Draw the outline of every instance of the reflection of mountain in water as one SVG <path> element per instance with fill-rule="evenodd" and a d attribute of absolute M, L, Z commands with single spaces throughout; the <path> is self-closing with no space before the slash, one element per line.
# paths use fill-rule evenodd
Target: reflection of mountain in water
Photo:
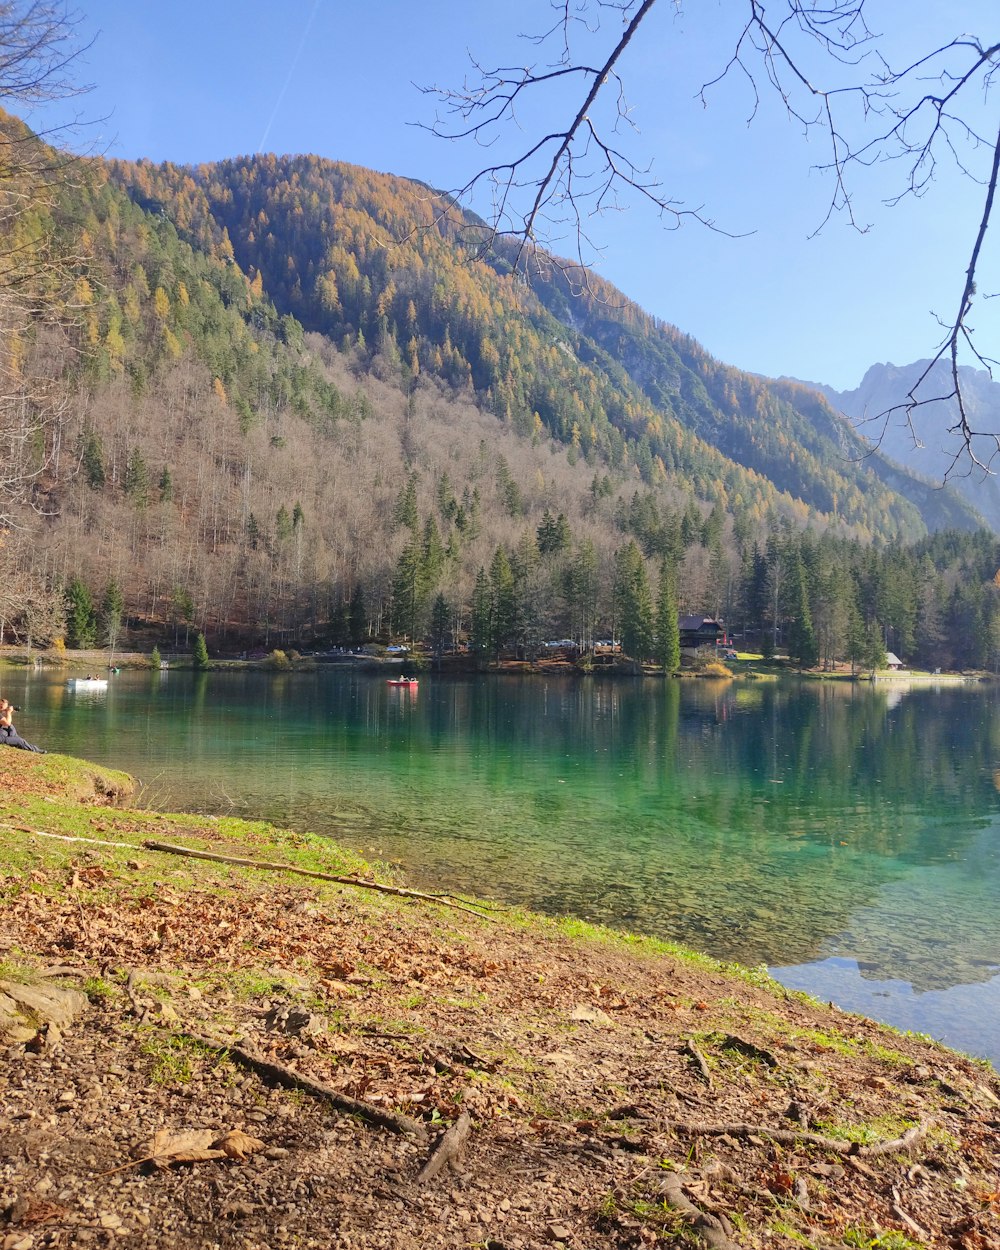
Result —
<path fill-rule="evenodd" d="M 847 1011 L 856 1012 L 891 1023 L 894 1027 L 929 1035 L 951 1047 L 989 1060 L 1000 1072 L 1000 1040 L 993 1023 L 1000 1018 L 1000 975 L 982 982 L 916 993 L 908 982 L 895 980 L 871 981 L 861 977 L 855 960 L 831 957 L 817 964 L 772 969 L 773 974 L 788 988 L 804 990 Z"/>

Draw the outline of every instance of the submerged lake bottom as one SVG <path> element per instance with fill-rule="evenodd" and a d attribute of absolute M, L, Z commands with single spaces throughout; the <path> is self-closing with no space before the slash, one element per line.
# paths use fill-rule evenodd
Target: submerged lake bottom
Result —
<path fill-rule="evenodd" d="M 766 967 L 781 983 L 901 1028 L 921 1032 L 1000 1065 L 1000 705 L 992 685 L 932 688 L 795 681 L 756 683 L 548 677 L 421 678 L 417 687 L 390 687 L 383 676 L 329 669 L 301 673 L 138 671 L 113 676 L 106 691 L 72 690 L 57 671 L 3 673 L 2 693 L 22 708 L 18 727 L 30 741 L 134 774 L 144 807 L 244 816 L 331 837 L 371 858 L 398 862 L 413 884 L 489 897 L 674 941 L 720 958 Z"/>

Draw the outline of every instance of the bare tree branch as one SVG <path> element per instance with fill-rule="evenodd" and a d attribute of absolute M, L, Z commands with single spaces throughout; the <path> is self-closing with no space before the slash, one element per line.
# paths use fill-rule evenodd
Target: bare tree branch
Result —
<path fill-rule="evenodd" d="M 558 33 L 563 45 L 559 60 L 548 66 L 486 68 L 473 59 L 474 78 L 459 89 L 435 87 L 420 88 L 440 100 L 446 113 L 427 128 L 440 137 L 473 142 L 488 149 L 497 143 L 505 125 L 519 126 L 519 108 L 525 98 L 575 79 L 583 79 L 582 97 L 566 127 L 545 132 L 507 160 L 485 166 L 450 194 L 460 203 L 470 201 L 483 183 L 490 187 L 491 219 L 481 246 L 486 252 L 503 238 L 515 241 L 513 264 L 517 270 L 529 256 L 537 257 L 536 244 L 550 239 L 552 226 L 564 229 L 568 223 L 576 238 L 576 261 L 581 267 L 587 264 L 585 217 L 620 206 L 615 198 L 619 188 L 628 187 L 650 202 L 674 229 L 689 217 L 714 230 L 719 228 L 697 208 L 686 208 L 663 193 L 649 166 L 639 166 L 600 127 L 591 112 L 600 94 L 614 91 L 614 131 L 621 125 L 633 127 L 622 80 L 615 69 L 657 0 L 611 3 L 598 3 L 597 7 L 614 10 L 626 23 L 601 64 L 572 63 L 570 52 L 570 28 L 581 12 L 564 3 L 553 3 L 562 15 L 554 27 L 531 41 L 539 46 Z"/>
<path fill-rule="evenodd" d="M 861 233 L 871 228 L 855 208 L 855 177 L 876 166 L 898 165 L 899 189 L 884 198 L 886 207 L 926 194 L 946 164 L 983 188 L 980 215 L 955 317 L 937 319 L 945 332 L 930 366 L 947 357 L 951 365 L 953 395 L 960 415 L 948 431 L 957 441 L 952 471 L 965 464 L 988 471 L 1000 448 L 999 436 L 974 429 L 964 402 L 958 370 L 962 355 L 989 370 L 997 362 L 977 347 L 971 317 L 984 244 L 994 213 L 1000 138 L 982 134 L 983 118 L 995 127 L 987 105 L 1000 65 L 1000 45 L 963 32 L 898 67 L 891 64 L 890 41 L 868 25 L 864 0 L 745 0 L 745 16 L 720 72 L 702 85 L 699 97 L 704 105 L 722 81 L 735 74 L 749 90 L 748 124 L 756 118 L 766 92 L 775 95 L 802 132 L 823 134 L 829 156 L 817 167 L 832 178 L 829 202 L 815 234 L 839 214 Z M 472 60 L 472 74 L 460 89 L 422 88 L 440 101 L 443 112 L 428 128 L 437 135 L 491 149 L 512 132 L 527 138 L 512 155 L 483 166 L 455 191 L 442 216 L 489 188 L 489 221 L 480 238 L 484 253 L 505 239 L 513 243 L 515 269 L 566 232 L 575 233 L 575 264 L 583 269 L 594 260 L 585 223 L 590 215 L 624 207 L 619 193 L 626 190 L 653 204 L 672 229 L 688 221 L 720 230 L 703 207 L 691 208 L 665 192 L 646 164 L 625 150 L 617 136 L 622 129 L 636 132 L 619 67 L 658 0 L 550 0 L 554 19 L 546 31 L 528 40 L 535 50 L 554 44 L 554 62 L 492 68 Z M 574 36 L 583 33 L 588 48 L 604 43 L 604 57 L 576 57 Z M 909 422 L 916 407 L 929 401 L 913 391 L 902 408 Z M 541 127 L 530 119 L 551 116 L 553 109 L 567 124 Z M 977 441 L 992 440 L 988 455 Z M 893 410 L 877 415 L 887 421 Z"/>
<path fill-rule="evenodd" d="M 32 344 L 42 326 L 65 317 L 78 259 L 57 249 L 51 213 L 59 196 L 81 165 L 80 160 L 52 143 L 74 127 L 59 127 L 40 138 L 18 118 L 0 111 L 0 534 L 16 522 L 17 508 L 32 502 L 34 486 L 45 473 L 65 407 L 50 379 L 37 375 L 32 366 Z M 58 0 L 0 0 L 0 106 L 28 106 L 75 95 L 86 89 L 74 83 L 71 70 L 82 49 L 74 38 L 78 18 Z"/>

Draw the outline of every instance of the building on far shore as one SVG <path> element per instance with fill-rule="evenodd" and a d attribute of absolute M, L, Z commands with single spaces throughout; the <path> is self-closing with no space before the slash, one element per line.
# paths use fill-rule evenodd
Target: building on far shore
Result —
<path fill-rule="evenodd" d="M 716 619 L 692 615 L 679 615 L 678 622 L 681 649 L 696 649 L 703 646 L 714 646 L 725 639 L 725 629 L 722 623 Z"/>

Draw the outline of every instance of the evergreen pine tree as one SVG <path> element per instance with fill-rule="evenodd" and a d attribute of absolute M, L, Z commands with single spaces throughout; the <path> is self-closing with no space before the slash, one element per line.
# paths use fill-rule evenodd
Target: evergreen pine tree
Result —
<path fill-rule="evenodd" d="M 120 632 L 124 609 L 124 601 L 121 589 L 115 581 L 111 580 L 106 587 L 101 604 L 99 621 L 100 625 L 101 640 L 111 653 L 115 650 Z"/>
<path fill-rule="evenodd" d="M 444 651 L 447 644 L 450 628 L 451 610 L 443 594 L 439 592 L 436 596 L 431 611 L 430 636 L 431 647 L 434 655 L 440 657 Z"/>
<path fill-rule="evenodd" d="M 489 579 L 484 568 L 480 566 L 476 578 L 472 599 L 470 646 L 474 654 L 482 661 L 486 659 L 494 645 L 494 638 L 492 608 L 492 598 Z"/>
<path fill-rule="evenodd" d="M 69 648 L 81 650 L 91 648 L 95 645 L 97 633 L 97 618 L 92 598 L 88 589 L 78 578 L 73 578 L 68 587 L 66 594 L 67 604 L 66 643 Z"/>
<path fill-rule="evenodd" d="M 197 671 L 206 671 L 210 666 L 208 651 L 204 636 L 200 631 L 195 636 L 192 648 L 193 667 Z"/>
<path fill-rule="evenodd" d="M 364 639 L 367 631 L 367 617 L 364 594 L 361 584 L 357 583 L 354 588 L 349 605 L 348 618 L 350 638 L 353 643 L 358 644 Z"/>
<path fill-rule="evenodd" d="M 653 609 L 647 573 L 641 552 L 634 540 L 630 541 L 615 554 L 615 595 L 620 623 L 620 633 L 623 652 L 637 660 L 648 658 L 652 650 L 653 634 Z"/>
<path fill-rule="evenodd" d="M 675 582 L 673 571 L 664 565 L 661 573 L 655 623 L 655 652 L 657 661 L 661 664 L 666 674 L 674 673 L 680 666 L 681 654 Z"/>
<path fill-rule="evenodd" d="M 818 657 L 818 648 L 812 621 L 806 574 L 802 560 L 798 557 L 793 572 L 795 583 L 795 607 L 789 633 L 789 656 L 802 668 L 811 668 L 816 664 Z"/>

